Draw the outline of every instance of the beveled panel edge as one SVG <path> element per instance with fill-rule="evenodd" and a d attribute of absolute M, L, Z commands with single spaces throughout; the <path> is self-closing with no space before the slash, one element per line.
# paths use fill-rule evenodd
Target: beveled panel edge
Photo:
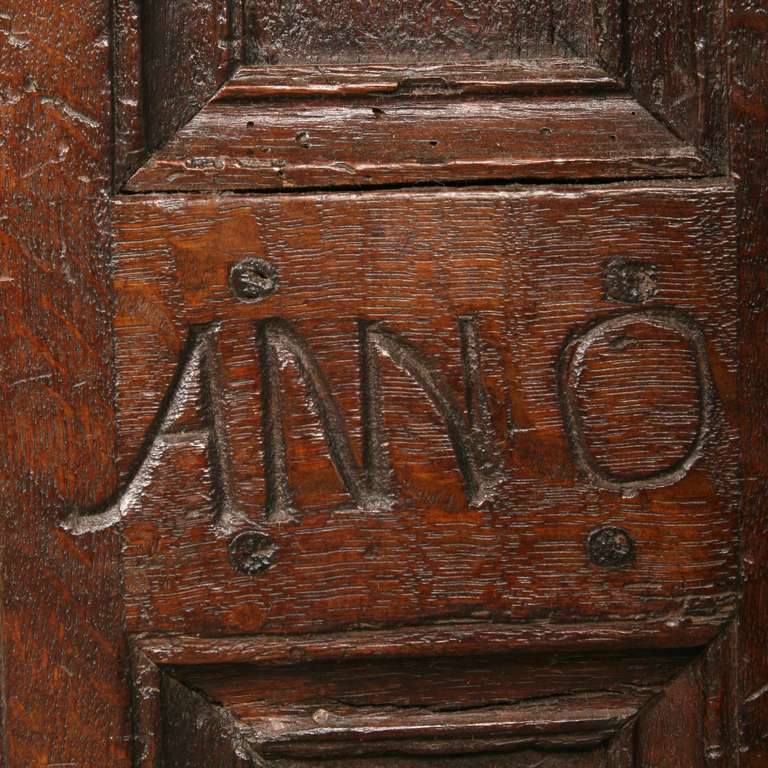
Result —
<path fill-rule="evenodd" d="M 703 647 L 713 640 L 732 614 L 734 606 L 725 606 L 718 614 L 680 620 L 673 616 L 661 617 L 653 620 L 570 624 L 557 625 L 546 621 L 523 624 L 463 623 L 410 627 L 382 630 L 356 630 L 323 634 L 291 635 L 262 634 L 237 636 L 215 636 L 142 633 L 132 637 L 133 646 L 158 665 L 199 665 L 215 663 L 243 663 L 278 664 L 288 662 L 362 658 L 378 655 L 390 657 L 417 657 L 439 653 L 460 656 L 499 653 L 638 650 Z"/>

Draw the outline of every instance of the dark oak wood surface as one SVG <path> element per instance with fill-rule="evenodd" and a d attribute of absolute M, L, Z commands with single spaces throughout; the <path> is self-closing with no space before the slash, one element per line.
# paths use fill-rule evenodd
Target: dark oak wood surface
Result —
<path fill-rule="evenodd" d="M 249 63 L 290 63 L 312 61 L 327 63 L 439 61 L 500 58 L 536 57 L 567 54 L 586 45 L 591 32 L 591 8 L 588 0 L 569 0 L 555 5 L 537 0 L 525 3 L 509 0 L 487 3 L 474 0 L 412 0 L 406 3 L 383 3 L 367 0 L 351 4 L 342 0 L 299 2 L 292 0 L 246 0 L 246 58 Z"/>
<path fill-rule="evenodd" d="M 761 0 L 701 3 L 583 0 L 543 3 L 190 0 L 19 4 L 11 0 L 0 11 L 0 211 L 2 518 L 0 525 L 0 765 L 4 768 L 309 768 L 426 768 L 763 768 L 768 762 L 768 656 L 766 650 L 766 304 L 765 297 L 768 14 Z"/>
<path fill-rule="evenodd" d="M 115 532 L 75 539 L 57 526 L 69 498 L 98 501 L 114 482 L 115 430 L 113 399 L 109 233 L 110 138 L 109 21 L 107 3 L 93 0 L 70 4 L 12 2 L 0 11 L 0 244 L 2 308 L 2 528 L 0 532 L 2 571 L 2 765 L 8 767 L 79 766 L 91 768 L 128 768 L 130 729 L 120 593 L 119 537 Z"/>
<path fill-rule="evenodd" d="M 84 530 L 125 517 L 128 624 L 131 629 L 222 632 L 302 630 L 456 617 L 471 614 L 521 619 L 712 615 L 716 625 L 732 603 L 736 488 L 734 409 L 736 336 L 732 191 L 726 186 L 686 185 L 372 194 L 266 198 L 123 198 L 115 210 L 116 348 L 124 493 L 107 511 L 75 522 Z M 203 427 L 192 396 L 177 402 L 178 416 L 161 429 L 162 471 L 154 471 L 156 449 L 141 453 L 180 367 L 192 372 L 185 350 L 191 327 L 216 323 L 213 358 L 216 459 L 211 465 L 197 431 Z M 486 452 L 484 476 L 460 458 L 464 438 L 448 440 L 443 412 L 430 409 L 425 366 L 441 379 L 458 424 L 465 423 L 460 387 L 471 371 L 462 366 L 461 317 L 472 318 L 479 345 L 477 371 L 493 427 L 466 450 Z M 380 393 L 362 394 L 360 322 L 381 323 L 424 362 L 382 363 Z M 642 258 L 651 247 L 657 284 L 653 298 L 639 305 L 605 297 L 611 258 Z M 229 561 L 228 536 L 255 527 L 268 532 L 277 547 L 276 560 L 262 576 L 237 575 Z M 589 565 L 586 548 L 590 532 L 608 524 L 627 529 L 636 542 L 637 562 L 617 571 Z M 372 429 L 372 406 L 382 424 L 388 500 L 357 489 L 363 434 Z M 230 271 L 247 258 L 267 259 L 277 271 L 277 291 L 259 303 L 245 302 L 233 294 Z M 269 406 L 261 335 L 275 322 L 292 324 L 298 337 L 281 354 L 281 405 Z M 713 383 L 711 395 L 702 390 L 693 347 L 676 326 L 678 313 L 702 327 Z M 611 323 L 579 352 L 577 379 L 558 378 L 558 365 L 569 369 L 566 343 L 599 321 Z M 588 457 L 580 466 L 561 388 L 573 392 Z M 268 416 L 274 406 L 284 434 L 284 467 L 272 460 Z M 704 421 L 705 458 L 667 475 L 689 452 Z M 307 354 L 317 359 L 316 373 L 306 366 Z"/>
<path fill-rule="evenodd" d="M 738 623 L 741 732 L 741 763 L 744 768 L 758 768 L 768 762 L 768 626 L 766 619 L 768 600 L 768 530 L 766 526 L 768 497 L 766 481 L 768 464 L 768 429 L 764 415 L 765 395 L 768 390 L 768 362 L 765 355 L 766 324 L 768 320 L 766 261 L 768 254 L 768 187 L 764 181 L 768 165 L 768 13 L 763 3 L 746 0 L 733 0 L 728 7 L 731 72 L 731 149 L 733 169 L 737 179 L 740 223 L 741 309 L 741 399 L 746 404 L 742 426 L 744 493 L 742 535 L 743 599 Z"/>
<path fill-rule="evenodd" d="M 691 5 L 682 0 L 631 0 L 626 4 L 627 22 L 628 81 L 637 99 L 679 136 L 693 144 L 714 163 L 725 169 L 728 155 L 727 139 L 728 111 L 727 43 L 725 15 L 726 3 L 719 1 Z"/>
<path fill-rule="evenodd" d="M 328 86 L 321 82 L 287 87 L 288 96 L 298 88 L 308 92 L 303 99 L 286 104 L 279 93 L 264 103 L 262 78 L 251 87 L 245 75 L 226 88 L 127 182 L 127 191 L 292 189 L 511 180 L 607 179 L 703 176 L 711 169 L 696 150 L 670 133 L 631 98 L 623 94 L 468 97 L 473 90 L 515 90 L 516 82 L 505 83 L 492 74 L 487 86 L 482 78 L 465 85 L 460 76 L 447 81 L 442 75 L 387 77 L 379 86 L 367 72 L 361 72 L 360 93 L 354 98 L 312 98 L 327 95 Z M 579 81 L 544 80 L 541 89 L 572 91 Z M 430 93 L 437 81 L 437 95 L 418 99 L 397 94 L 412 87 Z M 445 84 L 468 98 L 452 99 L 438 94 Z M 615 87 L 606 75 L 588 78 L 587 87 L 594 89 L 596 79 Z M 353 90 L 348 77 L 343 89 Z M 380 87 L 385 96 L 375 96 Z"/>
<path fill-rule="evenodd" d="M 121 186 L 125 178 L 141 164 L 147 152 L 158 148 L 200 109 L 243 60 L 243 3 L 229 0 L 174 0 L 170 2 L 142 2 L 138 0 L 115 0 L 112 6 L 112 61 L 115 153 L 114 174 L 116 187 Z"/>
<path fill-rule="evenodd" d="M 323 64 L 299 65 L 241 66 L 216 94 L 215 101 L 249 100 L 270 96 L 293 97 L 321 97 L 331 95 L 429 95 L 441 92 L 445 95 L 522 93 L 532 95 L 590 92 L 621 89 L 622 82 L 594 63 L 580 59 L 551 57 L 543 60 L 514 59 L 403 65 L 392 64 L 336 65 Z"/>

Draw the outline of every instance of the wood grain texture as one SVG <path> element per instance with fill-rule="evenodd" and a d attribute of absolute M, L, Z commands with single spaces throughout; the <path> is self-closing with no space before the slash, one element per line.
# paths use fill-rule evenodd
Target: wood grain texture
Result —
<path fill-rule="evenodd" d="M 151 704 L 163 728 L 147 735 L 152 744 L 162 745 L 171 759 L 182 754 L 196 766 L 194 755 L 228 743 L 232 752 L 248 756 L 259 765 L 307 765 L 321 758 L 333 765 L 380 765 L 386 754 L 398 765 L 434 764 L 485 765 L 483 754 L 494 754 L 498 765 L 515 765 L 524 758 L 558 755 L 558 760 L 590 756 L 589 764 L 619 768 L 633 765 L 635 720 L 628 722 L 649 699 L 662 693 L 672 676 L 691 660 L 695 651 L 627 651 L 618 644 L 613 651 L 586 652 L 582 650 L 538 653 L 525 643 L 488 645 L 490 638 L 501 639 L 500 627 L 466 627 L 462 634 L 450 627 L 421 631 L 421 642 L 413 644 L 419 630 L 286 638 L 189 638 L 182 648 L 173 637 L 139 641 L 139 645 L 161 664 L 162 681 Z M 409 633 L 412 637 L 406 656 L 399 654 Z M 191 645 L 205 650 L 205 655 L 190 656 Z M 706 693 L 695 688 L 699 709 Z M 188 731 L 187 721 L 199 723 L 195 731 Z M 200 737 L 209 728 L 215 736 Z"/>
<path fill-rule="evenodd" d="M 146 142 L 143 88 L 141 75 L 142 67 L 141 0 L 114 0 L 112 7 L 112 41 L 111 54 L 113 58 L 112 74 L 114 139 L 113 188 L 119 188 L 126 177 L 138 168 L 145 156 Z"/>
<path fill-rule="evenodd" d="M 181 0 L 141 3 L 136 0 L 116 0 L 113 9 L 114 38 L 115 180 L 117 187 L 138 166 L 148 152 L 160 146 L 194 115 L 242 62 L 242 3 L 231 0 Z"/>
<path fill-rule="evenodd" d="M 0 763 L 5 768 L 242 768 L 267 762 L 279 768 L 390 768 L 438 765 L 456 768 L 762 768 L 768 762 L 765 539 L 765 296 L 766 12 L 757 0 L 686 4 L 573 0 L 565 3 L 361 3 L 342 19 L 342 3 L 250 3 L 215 0 L 113 3 L 95 2 L 24 6 L 12 0 L 0 13 L 0 237 L 2 429 L 0 553 Z M 304 195 L 147 196 L 118 200 L 116 245 L 118 392 L 113 392 L 109 193 L 183 125 L 166 166 L 149 165 L 134 191 L 279 190 L 482 181 L 694 176 L 725 168 L 729 145 L 738 196 L 722 181 Z M 86 533 L 100 507 L 106 527 L 124 517 L 129 630 L 134 632 L 132 719 L 130 713 L 117 533 Z M 738 494 L 744 482 L 743 590 L 738 624 L 712 643 L 737 601 Z M 615 90 L 627 67 L 633 93 L 679 140 Z M 557 63 L 474 61 L 510 53 L 565 56 Z M 115 470 L 115 395 L 121 408 L 119 474 Z M 227 83 L 241 57 L 245 33 L 253 62 Z M 730 71 L 730 143 L 726 139 L 726 71 Z M 318 56 L 347 66 L 307 67 Z M 117 486 L 116 504 L 99 504 Z"/>
<path fill-rule="evenodd" d="M 147 768 L 161 765 L 165 768 L 201 768 L 211 766 L 218 768 L 250 768 L 263 766 L 264 762 L 256 757 L 244 739 L 240 738 L 238 725 L 224 709 L 214 705 L 206 698 L 166 676 L 162 684 L 163 705 L 162 712 L 162 740 L 156 745 L 160 762 L 146 762 Z"/>
<path fill-rule="evenodd" d="M 113 512 L 126 519 L 126 583 L 130 629 L 218 633 L 301 631 L 479 617 L 558 621 L 661 617 L 686 625 L 694 615 L 718 624 L 733 601 L 735 508 L 738 502 L 731 409 L 735 368 L 735 290 L 732 195 L 727 186 L 681 184 L 625 187 L 223 198 L 122 198 L 116 209 L 117 344 L 123 478 L 127 478 L 183 357 L 191 325 L 217 323 L 214 363 L 218 392 L 213 409 L 226 436 L 229 513 L 225 526 L 213 503 L 225 490 L 209 463 L 194 398 L 179 402 L 159 465 L 150 463 Z M 627 311 L 604 295 L 604 264 L 619 253 L 657 264 L 658 292 L 645 309 L 674 305 L 702 326 L 718 399 L 705 453 L 681 482 L 631 495 L 598 488 L 574 465 L 558 400 L 557 367 L 569 335 L 584 333 L 586 324 Z M 381 398 L 393 493 L 391 503 L 364 502 L 357 488 L 363 423 L 372 424 L 360 406 L 360 318 L 381 322 L 402 341 L 389 348 L 400 363 L 383 362 Z M 459 382 L 472 369 L 480 373 L 495 439 L 483 441 L 487 461 L 502 460 L 502 477 L 487 505 L 471 503 L 472 474 L 459 456 L 464 408 Z M 256 322 L 277 316 L 291 322 L 307 344 L 297 370 L 296 346 L 274 347 L 282 358 L 280 413 L 285 441 L 284 468 L 264 462 L 264 365 Z M 662 371 L 617 382 L 600 373 L 602 362 L 592 369 L 640 421 L 655 430 L 659 413 L 680 412 L 684 424 L 698 397 Z M 584 543 L 589 532 L 607 524 L 630 529 L 639 553 L 633 566 L 612 570 L 589 564 Z M 278 290 L 264 302 L 240 302 L 232 295 L 228 271 L 245 256 L 267 259 L 278 269 Z M 227 550 L 232 532 L 267 531 L 278 549 L 275 562 L 256 577 L 234 572 Z M 447 439 L 443 411 L 430 409 L 424 375 L 400 354 L 405 342 L 445 383 L 459 437 Z M 606 359 L 655 361 L 658 350 L 629 322 Z M 475 317 L 480 362 L 463 369 L 460 317 Z M 601 441 L 610 427 L 596 405 L 586 405 L 587 439 Z M 678 436 L 660 437 L 681 462 L 690 448 L 687 426 Z M 644 444 L 631 431 L 612 449 L 629 461 Z M 268 494 L 288 489 L 292 508 L 276 513 Z M 314 356 L 328 392 L 318 396 L 317 374 L 307 372 L 307 355 Z M 648 463 L 638 473 L 652 478 L 659 467 Z M 334 408 L 342 428 L 328 428 Z"/>
<path fill-rule="evenodd" d="M 129 762 L 129 724 L 118 563 L 119 541 L 115 532 L 75 540 L 57 526 L 67 500 L 97 500 L 114 479 L 115 440 L 111 356 L 108 207 L 110 133 L 109 32 L 108 3 L 88 0 L 74 4 L 47 2 L 32 4 L 13 1 L 4 3 L 0 17 L 0 284 L 2 294 L 1 369 L 2 403 L 0 410 L 3 436 L 1 533 L 2 551 L 2 764 L 8 768 L 62 766 L 125 768 Z"/>
<path fill-rule="evenodd" d="M 128 191 L 293 189 L 343 186 L 396 185 L 512 179 L 602 179 L 705 175 L 709 168 L 691 147 L 672 135 L 631 98 L 620 94 L 529 97 L 504 96 L 417 99 L 397 95 L 400 89 L 389 77 L 377 87 L 362 73 L 364 88 L 393 88 L 393 95 L 296 101 L 230 101 L 226 94 L 233 90 L 242 98 L 245 94 L 237 80 L 184 127 L 128 181 Z M 320 82 L 312 87 L 323 94 L 327 87 Z M 253 85 L 256 94 L 265 87 L 263 83 Z M 491 87 L 498 88 L 498 80 L 493 78 Z M 351 88 L 348 80 L 340 87 Z M 573 81 L 564 81 L 569 90 Z"/>
<path fill-rule="evenodd" d="M 356 661 L 339 657 L 315 664 L 296 656 L 276 665 L 210 663 L 203 666 L 164 667 L 155 706 L 163 726 L 156 740 L 172 760 L 182 753 L 188 761 L 200 749 L 208 759 L 213 745 L 229 743 L 232 753 L 249 756 L 257 765 L 305 765 L 321 759 L 339 767 L 356 758 L 360 765 L 377 766 L 386 755 L 397 756 L 397 765 L 434 764 L 460 760 L 459 765 L 473 765 L 494 753 L 499 765 L 513 765 L 536 748 L 564 757 L 590 754 L 593 765 L 627 767 L 623 726 L 691 657 L 690 652 L 537 655 L 526 650 L 509 655 L 500 648 L 491 656 L 458 656 L 424 645 L 421 656 L 406 660 L 360 653 Z M 201 721 L 214 731 L 214 738 L 201 739 Z M 358 652 L 362 647 L 347 635 L 348 646 Z M 198 722 L 197 732 L 187 732 L 187 721 Z M 253 649 L 258 656 L 259 642 L 254 639 Z M 389 649 L 398 648 L 391 635 Z M 210 640 L 211 651 L 220 641 Z"/>
<path fill-rule="evenodd" d="M 553 2 L 555 36 L 563 41 L 567 40 L 571 53 L 588 61 L 596 63 L 607 72 L 626 83 L 629 56 L 627 10 L 627 4 L 622 0 L 590 0 L 582 7 L 575 3 Z"/>
<path fill-rule="evenodd" d="M 525 3 L 432 2 L 420 4 L 367 4 L 338 2 L 303 5 L 280 0 L 255 5 L 233 0 L 186 0 L 142 5 L 135 0 L 117 0 L 113 8 L 114 34 L 115 180 L 118 187 L 139 165 L 147 151 L 161 146 L 182 125 L 189 120 L 244 60 L 257 65 L 280 63 L 306 65 L 371 62 L 395 64 L 462 62 L 490 59 L 501 61 L 560 56 L 573 60 L 598 58 L 614 74 L 621 74 L 615 46 L 621 35 L 614 0 L 569 0 L 563 4 Z"/>
<path fill-rule="evenodd" d="M 173 2 L 143 3 L 141 13 L 141 76 L 144 114 L 149 118 L 146 127 L 146 140 L 149 150 L 157 147 L 201 108 L 204 103 L 227 78 L 240 60 L 241 20 L 236 10 L 238 4 L 222 0 L 177 0 Z"/>
<path fill-rule="evenodd" d="M 729 654 L 735 646 L 730 638 L 714 645 L 671 684 L 667 678 L 691 659 L 684 654 L 559 655 L 543 666 L 535 654 L 479 656 L 458 656 L 441 649 L 441 657 L 416 657 L 405 665 L 398 660 L 361 653 L 357 662 L 339 657 L 316 668 L 292 653 L 277 665 L 217 664 L 213 653 L 205 666 L 166 667 L 156 705 L 163 721 L 161 743 L 171 765 L 183 755 L 187 768 L 215 756 L 217 765 L 248 758 L 253 764 L 296 768 L 321 762 L 340 768 L 388 765 L 528 766 L 535 757 L 542 765 L 585 765 L 621 768 L 689 765 L 707 767 L 736 765 L 733 721 L 719 717 L 733 695 L 711 682 L 728 678 Z M 637 717 L 629 719 L 644 702 L 655 680 L 658 699 Z M 348 647 L 361 652 L 361 645 L 347 634 Z M 253 639 L 254 657 L 259 655 L 259 640 Z M 208 641 L 212 652 L 222 641 Z"/>
<path fill-rule="evenodd" d="M 591 35 L 589 6 L 585 0 L 566 0 L 557 4 L 506 0 L 489 3 L 476 0 L 416 0 L 406 3 L 380 3 L 369 0 L 351 3 L 340 0 L 301 2 L 294 0 L 246 0 L 247 38 L 247 62 L 252 63 L 321 63 L 392 62 L 405 63 L 475 59 L 537 57 L 568 54 L 582 46 Z"/>
<path fill-rule="evenodd" d="M 587 738 L 575 749 L 569 748 L 567 741 L 548 743 L 546 732 L 519 739 L 518 744 L 511 744 L 512 751 L 500 746 L 485 752 L 471 748 L 478 745 L 465 742 L 464 755 L 460 749 L 452 754 L 421 755 L 393 754 L 389 748 L 374 756 L 326 756 L 320 760 L 316 757 L 272 757 L 254 745 L 251 730 L 246 722 L 233 718 L 227 709 L 167 675 L 163 684 L 164 733 L 163 738 L 164 766 L 171 768 L 201 768 L 213 764 L 222 768 L 244 768 L 248 766 L 268 766 L 272 768 L 307 768 L 321 764 L 330 768 L 370 768 L 381 766 L 401 768 L 415 768 L 438 765 L 454 768 L 529 768 L 533 766 L 552 768 L 626 768 L 621 764 L 610 760 L 608 746 L 601 744 L 593 748 Z M 528 726 L 532 725 L 535 709 L 530 708 Z M 519 729 L 525 727 L 522 711 L 519 715 Z M 544 750 L 536 749 L 537 742 L 545 746 Z M 414 745 L 418 742 L 414 738 L 410 743 Z"/>
<path fill-rule="evenodd" d="M 664 651 L 651 653 L 577 654 L 556 656 L 523 653 L 517 656 L 465 657 L 437 656 L 395 660 L 372 656 L 366 659 L 303 663 L 267 667 L 251 664 L 174 668 L 171 673 L 187 684 L 227 707 L 237 716 L 266 729 L 272 729 L 271 717 L 297 718 L 305 727 L 314 728 L 310 721 L 315 708 L 329 706 L 336 707 L 339 726 L 346 716 L 358 726 L 363 722 L 366 708 L 378 708 L 380 716 L 388 708 L 390 716 L 396 708 L 412 708 L 414 715 L 429 713 L 434 717 L 440 713 L 536 699 L 553 699 L 570 695 L 614 692 L 616 705 L 621 702 L 620 685 L 633 686 L 639 701 L 648 691 L 659 690 L 690 658 L 690 652 Z M 270 736 L 277 737 L 282 729 L 277 725 Z"/>
<path fill-rule="evenodd" d="M 404 66 L 378 64 L 350 65 L 241 66 L 215 96 L 216 101 L 251 100 L 267 97 L 305 97 L 391 95 L 427 96 L 437 94 L 459 95 L 485 93 L 501 94 L 506 93 L 537 95 L 573 92 L 599 92 L 619 89 L 622 82 L 591 62 L 569 58 L 551 58 L 540 60 L 524 60 L 449 62 Z"/>
<path fill-rule="evenodd" d="M 626 36 L 629 55 L 628 72 L 631 90 L 641 103 L 686 141 L 692 143 L 715 165 L 724 168 L 727 162 L 727 112 L 728 88 L 724 0 L 693 4 L 683 0 L 660 0 L 656 3 L 645 0 L 630 0 L 626 7 Z"/>
<path fill-rule="evenodd" d="M 635 736 L 634 765 L 638 768 L 675 768 L 682 765 L 699 766 L 703 768 L 728 768 L 739 765 L 739 750 L 735 703 L 736 695 L 734 683 L 733 666 L 736 662 L 736 646 L 733 633 L 727 632 L 708 647 L 702 655 L 686 668 L 640 716 L 635 723 Z"/>
<path fill-rule="evenodd" d="M 435 627 L 406 627 L 387 630 L 358 630 L 352 633 L 324 633 L 320 635 L 295 635 L 205 636 L 143 634 L 133 639 L 136 649 L 151 662 L 160 666 L 197 666 L 217 664 L 250 664 L 273 665 L 327 661 L 337 659 L 350 660 L 377 656 L 391 659 L 428 657 L 438 649 L 447 656 L 461 657 L 511 653 L 555 654 L 581 652 L 619 652 L 623 650 L 651 650 L 699 648 L 714 639 L 716 631 L 704 621 L 693 620 L 690 626 L 663 622 L 619 622 L 579 624 L 510 624 L 477 622 L 457 622 Z"/>
<path fill-rule="evenodd" d="M 374 756 L 388 751 L 404 754 L 441 755 L 517 749 L 526 744 L 551 741 L 563 745 L 570 739 L 581 746 L 600 743 L 628 721 L 690 658 L 687 654 L 675 653 L 552 656 L 426 657 L 406 661 L 372 657 L 350 662 L 345 660 L 268 668 L 252 665 L 173 669 L 170 674 L 222 706 L 246 727 L 250 744 L 267 757 L 338 757 L 359 754 Z"/>
<path fill-rule="evenodd" d="M 766 257 L 768 246 L 768 189 L 765 182 L 768 158 L 768 13 L 764 3 L 745 0 L 728 2 L 728 19 L 731 66 L 731 152 L 733 169 L 738 185 L 740 236 L 742 342 L 741 347 L 741 399 L 747 405 L 742 422 L 744 479 L 744 504 L 742 538 L 744 579 L 739 631 L 741 718 L 741 765 L 745 768 L 757 768 L 768 763 L 768 624 L 765 617 L 768 600 L 768 488 L 766 468 L 768 453 L 768 427 L 765 416 L 765 402 L 768 391 L 768 362 L 764 353 L 768 320 Z"/>

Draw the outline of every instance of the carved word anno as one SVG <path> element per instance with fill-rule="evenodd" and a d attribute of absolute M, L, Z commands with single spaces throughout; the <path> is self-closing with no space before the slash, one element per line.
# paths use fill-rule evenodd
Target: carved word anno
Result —
<path fill-rule="evenodd" d="M 274 317 L 257 324 L 257 338 L 263 377 L 262 421 L 266 491 L 266 516 L 269 521 L 292 520 L 297 512 L 289 483 L 280 380 L 281 361 L 290 360 L 299 371 L 313 408 L 318 415 L 331 460 L 354 503 L 361 509 L 387 508 L 393 504 L 390 466 L 383 424 L 380 360 L 385 356 L 416 382 L 441 418 L 452 445 L 469 504 L 477 507 L 491 498 L 501 478 L 500 461 L 481 372 L 480 354 L 474 319 L 465 317 L 459 321 L 466 402 L 466 417 L 442 377 L 425 357 L 398 335 L 373 322 L 359 324 L 361 359 L 361 406 L 363 422 L 363 466 L 354 456 L 338 405 L 329 384 L 309 345 L 290 322 Z M 64 526 L 76 534 L 102 530 L 115 524 L 137 506 L 170 446 L 193 443 L 207 448 L 214 488 L 214 521 L 221 532 L 230 532 L 246 520 L 237 507 L 224 422 L 217 358 L 217 325 L 194 332 L 178 373 L 150 433 L 153 437 L 141 455 L 137 468 L 112 502 L 94 514 L 70 516 Z M 182 417 L 194 405 L 199 415 L 193 430 Z"/>
<path fill-rule="evenodd" d="M 682 479 L 702 455 L 711 426 L 715 401 L 715 390 L 701 327 L 688 315 L 674 308 L 651 308 L 612 315 L 586 327 L 567 341 L 559 360 L 559 393 L 565 430 L 574 460 L 592 486 L 632 496 L 641 490 L 671 485 Z M 281 370 L 287 362 L 297 369 L 320 424 L 331 461 L 355 505 L 361 509 L 382 509 L 394 505 L 392 476 L 382 411 L 381 359 L 385 357 L 413 379 L 439 415 L 450 440 L 469 504 L 477 507 L 492 499 L 502 478 L 502 464 L 483 379 L 475 319 L 459 319 L 465 398 L 465 409 L 461 409 L 437 368 L 407 341 L 377 323 L 359 323 L 363 462 L 357 462 L 341 413 L 329 383 L 310 346 L 291 323 L 278 317 L 256 323 L 256 337 L 262 370 L 262 426 L 266 491 L 265 514 L 268 522 L 294 519 L 298 513 L 290 485 L 284 428 Z M 699 408 L 697 433 L 684 456 L 670 466 L 646 475 L 618 475 L 601 466 L 589 450 L 578 398 L 580 378 L 588 350 L 595 344 L 634 324 L 643 324 L 673 332 L 686 340 L 696 364 Z M 219 327 L 213 324 L 193 332 L 176 376 L 130 478 L 113 499 L 95 513 L 71 515 L 63 527 L 77 534 L 101 530 L 114 525 L 136 508 L 170 447 L 195 444 L 207 450 L 213 482 L 214 522 L 222 533 L 231 532 L 250 522 L 238 508 L 224 419 L 217 338 Z M 193 428 L 188 425 L 190 408 L 197 413 Z"/>

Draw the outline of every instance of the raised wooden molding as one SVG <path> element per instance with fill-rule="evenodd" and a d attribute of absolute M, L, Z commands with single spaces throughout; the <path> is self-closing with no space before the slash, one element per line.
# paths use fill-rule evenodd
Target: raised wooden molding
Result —
<path fill-rule="evenodd" d="M 695 99 L 672 99 L 678 81 L 671 81 L 658 102 L 659 92 L 645 86 L 646 77 L 657 77 L 654 61 L 624 63 L 617 41 L 627 36 L 647 34 L 642 23 L 626 26 L 635 15 L 624 16 L 612 2 L 593 3 L 586 14 L 576 1 L 567 6 L 574 13 L 555 25 L 561 40 L 570 40 L 574 58 L 477 62 L 449 66 L 433 63 L 417 66 L 259 64 L 246 57 L 242 0 L 138 4 L 138 0 L 119 0 L 115 7 L 116 185 L 129 191 L 271 190 L 534 179 L 586 179 L 690 177 L 710 174 L 722 159 L 722 100 L 717 94 L 718 73 L 711 68 L 688 77 L 706 121 L 696 135 L 675 136 L 676 123 L 688 118 Z M 708 47 L 695 63 L 708 67 Z M 667 101 L 677 113 L 664 113 Z M 623 85 L 627 93 L 610 93 Z"/>
<path fill-rule="evenodd" d="M 382 754 L 440 757 L 494 752 L 498 761 L 526 749 L 619 749 L 637 716 L 715 635 L 703 624 L 696 635 L 664 622 L 611 624 L 575 625 L 530 624 L 526 626 L 474 624 L 308 636 L 197 637 L 143 636 L 134 638 L 133 648 L 137 734 L 143 758 L 137 768 L 155 768 L 159 754 L 172 761 L 184 754 L 188 766 L 209 765 L 214 742 L 230 765 L 283 765 L 282 760 L 343 759 L 357 757 L 378 766 Z M 413 677 L 419 678 L 419 700 L 404 710 L 403 696 L 413 697 Z M 164 743 L 173 744 L 177 754 L 163 752 Z"/>
<path fill-rule="evenodd" d="M 384 78 L 379 84 L 363 71 L 358 82 L 285 77 L 285 92 L 266 95 L 266 88 L 278 90 L 276 74 L 270 85 L 241 71 L 215 98 L 142 166 L 126 183 L 125 191 L 278 190 L 515 180 L 551 180 L 692 177 L 705 175 L 712 170 L 691 146 L 677 139 L 629 96 L 614 92 L 615 81 L 588 71 L 582 94 L 571 78 L 560 82 L 547 76 L 547 66 L 542 74 L 529 70 L 533 82 L 502 82 L 490 72 L 490 80 L 467 83 L 439 76 L 434 80 L 398 73 L 403 79 Z M 420 81 L 423 94 L 400 95 Z M 544 96 L 525 94 L 536 91 L 539 79 Z M 434 95 L 443 86 L 449 95 Z M 366 93 L 352 95 L 358 88 Z"/>

